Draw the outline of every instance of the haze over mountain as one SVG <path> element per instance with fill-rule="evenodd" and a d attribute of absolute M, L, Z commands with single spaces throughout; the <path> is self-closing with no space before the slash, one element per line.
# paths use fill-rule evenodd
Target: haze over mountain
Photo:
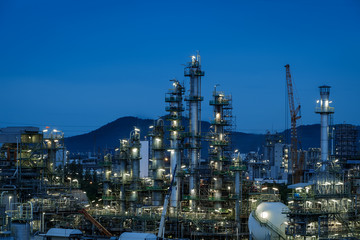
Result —
<path fill-rule="evenodd" d="M 129 134 L 133 130 L 135 125 L 141 132 L 141 139 L 144 140 L 149 132 L 150 131 L 149 126 L 154 125 L 154 119 L 143 119 L 129 116 L 127 117 L 122 117 L 95 130 L 85 134 L 65 138 L 65 143 L 69 151 L 74 152 L 101 152 L 105 149 L 115 148 L 119 146 L 119 139 L 125 139 L 129 138 Z M 265 139 L 266 133 L 262 134 L 253 134 L 234 131 L 232 137 L 233 149 L 239 149 L 239 151 L 244 153 L 248 152 L 261 150 Z M 320 124 L 314 124 L 312 125 L 305 125 L 298 127 L 299 140 L 301 140 L 302 148 L 307 149 L 310 147 L 319 147 L 320 143 Z M 204 136 L 209 131 L 210 123 L 203 120 L 201 128 Z M 202 152 L 203 156 L 207 156 L 208 145 L 206 141 L 203 141 L 203 145 Z M 286 135 L 286 141 L 290 143 L 290 130 L 288 130 L 279 133 Z M 187 124 L 186 119 L 182 123 Z M 165 125 L 168 125 L 167 121 L 165 121 Z"/>

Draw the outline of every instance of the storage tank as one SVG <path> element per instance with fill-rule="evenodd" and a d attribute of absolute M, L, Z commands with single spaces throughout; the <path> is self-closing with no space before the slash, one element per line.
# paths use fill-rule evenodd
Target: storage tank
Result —
<path fill-rule="evenodd" d="M 289 210 L 287 206 L 280 202 L 264 202 L 259 204 L 255 210 L 250 214 L 248 224 L 250 234 L 253 240 L 278 239 L 286 239 L 285 230 L 286 225 L 288 221 L 287 215 L 282 212 Z"/>

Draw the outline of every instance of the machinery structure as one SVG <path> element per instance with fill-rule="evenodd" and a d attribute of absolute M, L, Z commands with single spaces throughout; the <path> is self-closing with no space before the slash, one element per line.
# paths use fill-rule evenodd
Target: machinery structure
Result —
<path fill-rule="evenodd" d="M 149 169 L 152 181 L 152 185 L 150 189 L 152 190 L 152 194 L 151 198 L 152 206 L 162 206 L 164 197 L 163 194 L 165 175 L 165 163 L 164 165 L 165 157 L 164 128 L 164 124 L 163 120 L 159 119 L 153 127 L 153 130 L 150 135 L 151 137 L 151 150 L 152 152 L 151 157 L 151 161 Z"/>
<path fill-rule="evenodd" d="M 330 86 L 323 85 L 325 86 L 319 86 L 321 99 L 319 102 L 320 106 L 315 108 L 315 112 L 320 114 L 321 118 L 321 138 L 320 142 L 321 150 L 321 171 L 325 171 L 327 164 L 328 166 L 329 154 L 329 119 L 330 115 L 334 113 L 334 108 L 329 105 L 332 101 L 329 101 L 330 90 Z"/>
<path fill-rule="evenodd" d="M 212 170 L 212 181 L 214 201 L 214 208 L 219 211 L 222 211 L 223 206 L 222 202 L 223 198 L 223 190 L 225 186 L 225 181 L 224 177 L 229 170 L 231 158 L 230 145 L 230 133 L 227 127 L 231 126 L 232 122 L 231 120 L 232 114 L 231 96 L 225 96 L 223 92 L 217 91 L 215 85 L 213 93 L 213 98 L 210 102 L 214 109 L 213 113 L 215 118 L 211 122 L 211 130 L 209 135 L 210 139 L 211 137 L 209 154 L 210 162 L 210 166 Z"/>
<path fill-rule="evenodd" d="M 134 130 L 131 131 L 129 139 L 124 139 L 120 140 L 120 145 L 118 153 L 115 164 L 111 163 L 113 170 L 108 174 L 112 175 L 113 181 L 115 183 L 115 187 L 114 192 L 110 189 L 107 191 L 113 193 L 109 196 L 109 200 L 119 200 L 119 211 L 124 214 L 129 212 L 133 214 L 137 212 L 137 206 L 139 203 L 139 191 L 141 182 L 140 175 L 140 149 L 141 145 L 140 140 L 140 130 L 135 127 L 134 126 Z M 105 199 L 108 197 L 106 195 Z"/>
<path fill-rule="evenodd" d="M 282 180 L 287 181 L 288 177 L 289 169 L 289 145 L 285 144 L 282 134 L 274 133 L 276 134 L 270 134 L 270 132 L 267 132 L 265 139 L 263 162 L 267 164 L 267 174 L 271 179 Z"/>
<path fill-rule="evenodd" d="M 288 186 L 293 191 L 288 199 L 289 201 L 289 210 L 284 211 L 287 215 L 289 219 L 286 229 L 286 233 L 289 239 L 342 239 L 357 238 L 360 236 L 359 227 L 359 220 L 356 213 L 357 209 L 357 196 L 351 190 L 352 181 L 344 175 L 336 159 L 329 158 L 328 147 L 329 143 L 328 139 L 329 131 L 328 127 L 329 115 L 334 113 L 334 108 L 329 105 L 332 101 L 329 101 L 330 86 L 320 86 L 320 93 L 321 99 L 319 102 L 321 105 L 314 110 L 321 115 L 321 157 L 316 174 L 313 177 L 308 183 L 299 183 Z"/>
<path fill-rule="evenodd" d="M 134 162 L 140 156 L 133 157 L 133 147 L 138 146 L 138 132 L 132 133 L 129 140 L 121 140 L 117 155 L 109 162 L 110 157 L 104 156 L 104 191 L 111 193 L 103 197 L 103 202 L 110 208 L 99 211 L 88 210 L 97 218 L 108 219 L 116 217 L 118 222 L 123 222 L 120 231 L 127 229 L 136 229 L 140 231 L 156 233 L 157 222 L 161 220 L 161 228 L 158 232 L 161 236 L 182 237 L 191 238 L 195 237 L 204 238 L 215 235 L 217 239 L 235 238 L 240 239 L 247 235 L 247 218 L 255 198 L 250 201 L 242 195 L 249 195 L 252 190 L 250 181 L 244 177 L 246 169 L 241 159 L 239 152 L 232 150 L 230 141 L 232 128 L 232 98 L 219 91 L 215 87 L 210 104 L 213 108 L 214 115 L 209 132 L 205 137 L 201 135 L 200 121 L 201 105 L 201 78 L 204 74 L 201 70 L 200 55 L 191 58 L 192 60 L 185 69 L 185 76 L 190 77 L 190 95 L 185 98 L 188 103 L 189 116 L 188 131 L 183 125 L 183 96 L 186 88 L 177 80 L 171 80 L 173 86 L 166 95 L 165 101 L 169 105 L 165 108 L 168 113 L 165 117 L 167 124 L 160 119 L 150 128 L 150 142 L 149 177 L 137 181 L 133 176 L 137 168 Z M 200 165 L 201 140 L 207 140 L 210 146 L 209 151 L 209 160 Z M 166 191 L 169 186 L 171 176 L 173 180 L 172 189 L 166 196 Z M 166 164 L 167 152 L 170 157 L 170 166 Z M 167 135 L 169 140 L 169 145 L 165 146 Z M 105 184 L 108 178 L 112 184 Z M 169 211 L 165 210 L 169 201 Z M 135 191 L 137 198 L 132 198 Z"/>
<path fill-rule="evenodd" d="M 99 164 L 95 166 L 90 175 L 79 165 L 71 163 L 65 164 L 67 157 L 62 131 L 46 129 L 42 132 L 38 128 L 0 129 L 0 140 L 3 144 L 0 151 L 0 181 L 2 190 L 0 204 L 0 235 L 13 227 L 18 229 L 23 228 L 44 233 L 51 227 L 76 227 L 93 236 L 103 235 L 127 237 L 129 231 L 156 234 L 161 238 L 203 239 L 207 240 L 250 239 L 335 239 L 360 237 L 358 212 L 360 208 L 357 200 L 360 195 L 360 162 L 355 162 L 344 175 L 337 159 L 329 156 L 328 120 L 334 109 L 329 106 L 329 86 L 320 87 L 321 98 L 320 105 L 315 111 L 321 115 L 321 150 L 314 148 L 306 152 L 306 161 L 299 158 L 296 122 L 300 117 L 300 105 L 295 106 L 289 65 L 285 65 L 292 124 L 291 151 L 279 134 L 266 134 L 264 155 L 258 151 L 243 154 L 232 146 L 233 129 L 232 96 L 218 90 L 218 84 L 214 88 L 209 102 L 213 115 L 208 129 L 201 129 L 201 80 L 204 75 L 199 53 L 185 67 L 185 77 L 189 77 L 189 94 L 185 97 L 185 84 L 175 79 L 171 80 L 172 87 L 165 95 L 167 115 L 155 121 L 147 133 L 141 135 L 147 137 L 148 145 L 140 141 L 140 128 L 134 127 L 127 139 L 121 139 L 117 148 L 104 153 Z M 97 192 L 91 202 L 86 199 L 87 193 L 81 190 L 86 184 L 95 186 Z M 145 160 L 148 165 L 147 177 L 140 175 L 141 160 Z M 293 181 L 288 190 L 285 184 L 288 173 L 293 173 Z M 143 147 L 149 147 L 149 159 L 141 154 Z M 184 116 L 184 101 L 187 101 L 188 119 Z M 306 162 L 306 174 L 302 171 Z"/>
<path fill-rule="evenodd" d="M 67 218 L 71 212 L 75 212 L 80 203 L 72 193 L 76 193 L 80 198 L 82 194 L 78 190 L 78 183 L 80 179 L 67 177 L 65 168 L 66 156 L 66 150 L 64 144 L 64 135 L 60 130 L 46 128 L 42 131 L 35 127 L 12 127 L 1 129 L 0 140 L 2 144 L 0 151 L 0 161 L 1 169 L 0 173 L 1 199 L 1 228 L 3 232 L 10 230 L 14 232 L 22 232 L 21 236 L 18 235 L 19 239 L 28 239 L 29 232 L 41 231 L 45 231 L 50 218 L 53 223 L 65 226 Z"/>

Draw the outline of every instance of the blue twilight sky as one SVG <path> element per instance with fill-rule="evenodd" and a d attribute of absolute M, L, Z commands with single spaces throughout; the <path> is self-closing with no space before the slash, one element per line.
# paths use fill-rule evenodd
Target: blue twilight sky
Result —
<path fill-rule="evenodd" d="M 302 124 L 319 123 L 319 116 L 314 113 L 315 102 L 319 97 L 318 86 L 324 84 L 332 85 L 330 97 L 335 108 L 335 123 L 360 124 L 360 93 L 360 0 L 326 1 L 303 0 L 209 1 L 104 1 L 76 0 L 40 1 L 0 0 L 0 127 L 19 125 L 50 126 L 64 130 L 67 136 L 88 132 L 120 117 L 129 115 L 147 118 L 155 118 L 165 114 L 164 94 L 171 86 L 169 79 L 176 78 L 183 81 L 183 64 L 190 60 L 189 56 L 200 50 L 205 77 L 202 82 L 202 93 L 204 97 L 202 119 L 209 120 L 212 115 L 208 102 L 214 85 L 220 83 L 219 89 L 233 95 L 234 113 L 239 131 L 262 133 L 266 130 L 281 131 L 285 128 L 285 64 L 290 64 L 291 71 L 302 107 Z"/>

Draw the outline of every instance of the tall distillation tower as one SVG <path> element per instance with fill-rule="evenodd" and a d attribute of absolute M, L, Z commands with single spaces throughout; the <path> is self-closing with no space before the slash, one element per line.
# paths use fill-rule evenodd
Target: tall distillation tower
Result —
<path fill-rule="evenodd" d="M 211 139 L 211 144 L 209 153 L 210 157 L 210 163 L 213 170 L 214 179 L 212 179 L 214 188 L 214 207 L 217 211 L 221 211 L 223 207 L 222 204 L 222 194 L 224 186 L 224 182 L 223 175 L 226 170 L 228 170 L 230 158 L 229 153 L 229 126 L 231 126 L 231 108 L 231 96 L 225 96 L 223 92 L 217 91 L 215 86 L 213 94 L 213 98 L 210 102 L 214 109 L 214 118 L 211 122 L 211 126 L 212 130 L 210 135 Z"/>
<path fill-rule="evenodd" d="M 201 141 L 201 101 L 204 99 L 201 95 L 201 77 L 204 76 L 204 72 L 201 69 L 201 59 L 199 54 L 196 56 L 192 56 L 192 60 L 184 70 L 184 76 L 190 78 L 190 90 L 189 95 L 184 99 L 188 101 L 189 111 L 189 136 L 188 140 L 189 146 L 189 151 L 188 151 L 191 161 L 189 165 L 190 171 L 189 186 L 189 190 L 191 198 L 190 203 L 190 207 L 195 210 L 196 206 L 196 202 L 194 201 L 196 198 L 198 193 L 197 178 L 197 173 L 199 162 L 200 157 Z"/>
<path fill-rule="evenodd" d="M 321 99 L 319 100 L 320 106 L 315 108 L 315 112 L 320 114 L 321 116 L 321 171 L 325 171 L 328 160 L 328 156 L 329 152 L 328 153 L 329 140 L 328 135 L 329 137 L 329 116 L 334 113 L 334 108 L 329 106 L 330 100 L 329 102 L 330 86 L 323 85 L 325 86 L 319 86 L 320 90 L 320 93 Z"/>
<path fill-rule="evenodd" d="M 151 167 L 149 166 L 150 171 L 151 169 L 152 183 L 152 206 L 159 206 L 163 205 L 163 194 L 162 194 L 164 182 L 165 165 L 164 160 L 165 156 L 164 133 L 164 123 L 162 119 L 158 119 L 153 127 L 153 131 L 150 135 L 151 139 L 151 149 L 152 153 L 151 162 Z"/>
<path fill-rule="evenodd" d="M 179 175 L 174 172 L 175 166 L 177 166 L 177 169 L 180 169 L 182 162 L 182 131 L 184 131 L 184 127 L 182 125 L 182 120 L 183 104 L 182 102 L 185 89 L 175 78 L 172 82 L 173 89 L 172 87 L 166 95 L 165 100 L 170 105 L 165 108 L 169 113 L 166 117 L 167 120 L 170 121 L 170 150 L 170 172 L 172 176 L 176 177 L 176 183 L 171 193 L 170 206 L 170 212 L 174 212 L 177 208 L 180 201 L 179 197 L 180 193 L 181 179 Z"/>
<path fill-rule="evenodd" d="M 141 144 L 140 141 L 140 130 L 136 128 L 134 128 L 134 130 L 130 133 L 130 137 L 129 141 L 131 149 L 130 157 L 131 165 L 130 175 L 132 178 L 131 190 L 132 190 L 130 199 L 130 207 L 134 213 L 135 211 L 136 213 L 136 204 L 139 200 L 138 192 L 140 179 L 140 158 L 141 160 L 140 151 Z"/>
<path fill-rule="evenodd" d="M 120 213 L 123 214 L 126 212 L 126 195 L 125 188 L 129 186 L 124 187 L 126 186 L 124 185 L 131 181 L 130 180 L 130 175 L 127 170 L 128 166 L 128 161 L 130 153 L 130 145 L 128 140 L 123 138 L 120 142 L 118 162 L 119 163 L 115 165 L 115 171 L 118 177 L 119 181 L 118 180 L 119 192 L 119 202 L 120 200 L 119 209 Z"/>

